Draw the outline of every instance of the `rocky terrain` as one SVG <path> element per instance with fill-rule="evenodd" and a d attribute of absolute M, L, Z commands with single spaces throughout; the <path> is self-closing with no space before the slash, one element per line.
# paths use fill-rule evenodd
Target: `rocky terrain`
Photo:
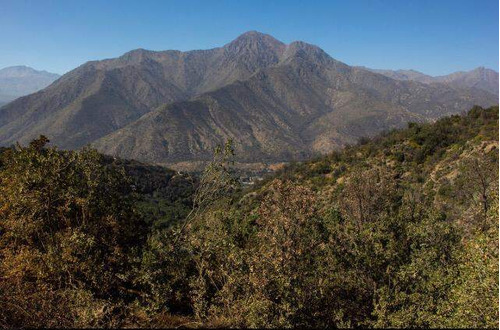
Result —
<path fill-rule="evenodd" d="M 410 121 L 418 122 L 431 121 L 446 115 L 462 113 L 474 105 L 489 106 L 499 103 L 495 93 L 462 83 L 471 79 L 456 78 L 457 83 L 437 82 L 425 83 L 411 79 L 399 79 L 358 67 L 352 67 L 334 59 L 318 47 L 302 42 L 283 43 L 268 35 L 252 31 L 219 48 L 186 52 L 134 50 L 118 58 L 89 62 L 68 73 L 44 90 L 17 100 L 0 109 L 0 143 L 5 146 L 17 142 L 26 143 L 40 134 L 48 136 L 52 143 L 64 149 L 76 149 L 90 143 L 102 153 L 162 164 L 187 166 L 210 159 L 214 147 L 228 139 L 233 139 L 238 162 L 263 164 L 304 159 L 315 154 L 326 153 L 366 136 L 372 136 L 382 131 L 403 126 Z"/>

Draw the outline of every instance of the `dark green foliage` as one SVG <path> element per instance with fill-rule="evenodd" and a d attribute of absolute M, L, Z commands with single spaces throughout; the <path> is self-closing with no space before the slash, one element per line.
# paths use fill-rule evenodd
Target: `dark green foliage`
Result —
<path fill-rule="evenodd" d="M 183 175 L 171 170 L 158 166 L 147 165 L 134 161 L 118 160 L 113 161 L 113 165 L 123 167 L 125 172 L 131 179 L 133 184 L 133 188 L 137 199 L 136 203 L 138 210 L 147 223 L 151 224 L 155 228 L 163 228 L 171 226 L 179 222 L 187 216 L 192 207 L 192 197 L 197 183 L 197 179 L 188 175 Z"/>

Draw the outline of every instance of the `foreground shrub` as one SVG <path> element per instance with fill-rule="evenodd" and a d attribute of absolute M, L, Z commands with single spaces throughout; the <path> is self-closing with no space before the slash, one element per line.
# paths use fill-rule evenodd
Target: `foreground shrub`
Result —
<path fill-rule="evenodd" d="M 2 261 L 0 265 L 0 294 L 0 321 L 3 325 L 36 327 L 40 325 L 55 327 L 119 325 L 124 312 L 123 305 L 131 296 L 130 273 L 135 247 L 143 242 L 144 228 L 141 221 L 135 215 L 130 197 L 130 185 L 120 172 L 111 166 L 104 166 L 98 153 L 88 149 L 78 152 L 61 152 L 53 148 L 44 147 L 47 141 L 44 137 L 34 141 L 27 147 L 18 147 L 3 153 L 4 164 L 0 172 L 0 257 Z"/>

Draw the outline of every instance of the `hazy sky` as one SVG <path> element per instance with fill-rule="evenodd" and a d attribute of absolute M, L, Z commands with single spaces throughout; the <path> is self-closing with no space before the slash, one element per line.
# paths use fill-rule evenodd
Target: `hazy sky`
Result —
<path fill-rule="evenodd" d="M 498 70 L 499 49 L 498 0 L 431 0 L 369 0 L 359 1 L 307 0 L 301 1 L 244 0 L 154 1 L 147 0 L 119 1 L 64 0 L 60 1 L 38 0 L 0 0 L 0 68 L 15 65 L 25 65 L 58 73 L 64 73 L 90 60 L 115 57 L 135 48 L 158 50 L 176 49 L 180 50 L 203 49 L 221 46 L 249 29 L 267 33 L 286 43 L 299 40 L 318 45 L 334 58 L 351 65 L 362 65 L 374 68 L 405 69 L 411 68 L 433 75 L 437 75 L 484 66 Z"/>

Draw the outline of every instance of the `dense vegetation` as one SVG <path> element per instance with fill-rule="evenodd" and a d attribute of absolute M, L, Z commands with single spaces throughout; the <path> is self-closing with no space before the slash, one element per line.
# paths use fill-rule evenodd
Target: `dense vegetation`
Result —
<path fill-rule="evenodd" d="M 465 116 L 454 116 L 429 124 L 409 124 L 408 129 L 390 132 L 309 162 L 291 165 L 251 189 L 241 189 L 230 171 L 232 152 L 230 143 L 216 150 L 214 159 L 197 181 L 158 167 L 107 158 L 88 148 L 74 153 L 47 147 L 43 137 L 26 146 L 3 150 L 0 163 L 0 327 L 125 327 L 360 327 L 498 327 L 498 107 L 483 109 L 476 107 Z"/>

